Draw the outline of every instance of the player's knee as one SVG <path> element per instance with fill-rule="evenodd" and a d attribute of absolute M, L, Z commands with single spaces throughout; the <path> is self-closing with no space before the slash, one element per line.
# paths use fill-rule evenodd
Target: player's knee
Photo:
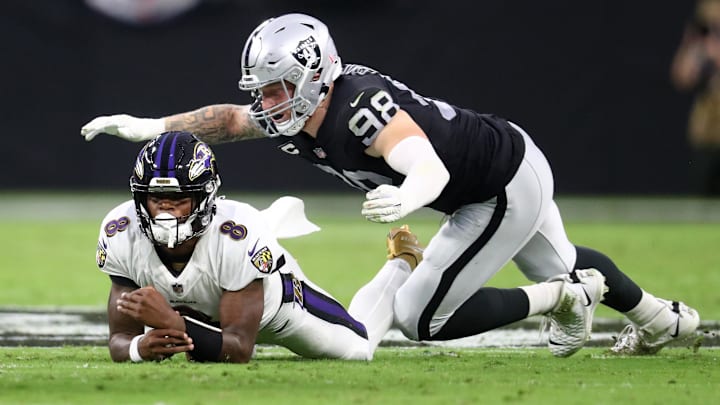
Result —
<path fill-rule="evenodd" d="M 344 343 L 348 343 L 345 353 L 340 357 L 345 360 L 370 361 L 373 359 L 373 353 L 370 347 L 370 344 L 368 340 L 364 338 L 357 337 L 357 338 L 346 339 Z"/>
<path fill-rule="evenodd" d="M 371 353 L 366 348 L 361 350 L 352 350 L 347 352 L 345 356 L 341 357 L 343 360 L 362 361 L 371 361 L 373 358 L 373 353 Z"/>
<path fill-rule="evenodd" d="M 418 328 L 418 315 L 415 308 L 411 305 L 408 305 L 396 296 L 394 303 L 394 307 L 395 325 L 407 338 L 415 341 L 419 341 Z"/>
<path fill-rule="evenodd" d="M 540 268 L 529 265 L 518 265 L 518 267 L 528 280 L 535 282 L 540 282 L 544 281 L 553 276 L 557 274 L 563 274 L 556 272 L 550 272 L 547 270 L 554 270 L 556 269 Z"/>

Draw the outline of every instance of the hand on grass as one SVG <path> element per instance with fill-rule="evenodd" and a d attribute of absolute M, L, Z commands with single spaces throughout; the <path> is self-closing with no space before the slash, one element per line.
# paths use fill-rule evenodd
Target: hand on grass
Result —
<path fill-rule="evenodd" d="M 150 360 L 160 361 L 173 356 L 175 353 L 188 352 L 194 350 L 193 340 L 184 332 L 173 329 L 152 329 L 144 334 L 138 343 L 138 351 L 143 359 Z"/>

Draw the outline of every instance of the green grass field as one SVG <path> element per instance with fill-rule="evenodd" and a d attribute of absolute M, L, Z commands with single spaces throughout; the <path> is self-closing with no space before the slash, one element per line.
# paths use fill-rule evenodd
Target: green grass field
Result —
<path fill-rule="evenodd" d="M 720 274 L 717 270 L 720 241 L 720 220 L 716 221 L 713 213 L 720 213 L 720 204 L 701 206 L 705 214 L 694 216 L 681 212 L 698 206 L 694 200 L 677 202 L 673 205 L 666 200 L 646 201 L 637 209 L 631 200 L 622 208 L 613 208 L 617 200 L 606 199 L 566 203 L 570 215 L 566 222 L 567 233 L 574 243 L 595 248 L 607 254 L 629 275 L 648 291 L 662 297 L 684 300 L 699 310 L 704 319 L 720 319 L 720 296 L 715 289 L 720 283 Z M 95 266 L 95 252 L 100 222 L 106 211 L 130 195 L 91 195 L 81 199 L 76 195 L 17 194 L 0 196 L 0 245 L 3 251 L 0 274 L 0 306 L 74 306 L 105 307 L 110 281 Z M 322 231 L 303 237 L 281 241 L 298 260 L 308 276 L 347 305 L 356 290 L 372 277 L 385 260 L 385 236 L 390 226 L 368 222 L 359 215 L 361 196 L 343 197 L 310 196 L 305 198 L 309 218 L 321 227 Z M 442 217 L 428 210 L 408 217 L 408 222 L 422 241 L 426 241 L 435 233 Z M 529 283 L 514 266 L 510 264 L 490 281 L 492 286 L 511 287 Z M 273 200 L 266 196 L 246 196 L 233 192 L 227 197 L 247 200 L 261 209 Z M 601 307 L 597 316 L 610 317 L 617 314 Z M 634 211 L 643 218 L 637 221 L 627 217 L 627 211 Z M 563 210 L 563 199 L 558 203 Z"/>
<path fill-rule="evenodd" d="M 555 359 L 545 350 L 485 350 L 465 349 L 461 351 L 433 348 L 407 350 L 382 348 L 371 363 L 324 360 L 300 360 L 279 349 L 267 349 L 258 354 L 258 360 L 248 365 L 206 364 L 189 363 L 179 356 L 163 363 L 115 364 L 109 361 L 105 348 L 85 347 L 56 349 L 24 348 L 3 349 L 0 353 L 0 404 L 228 404 L 234 403 L 353 404 L 473 404 L 484 403 L 575 404 L 708 404 L 716 402 L 720 375 L 717 350 L 693 351 L 674 349 L 649 358 L 609 358 L 601 349 L 586 349 L 569 359 Z"/>
<path fill-rule="evenodd" d="M 188 404 L 284 402 L 303 403 L 576 403 L 588 404 L 631 403 L 714 403 L 720 396 L 720 351 L 710 348 L 672 348 L 646 358 L 619 358 L 606 355 L 603 349 L 588 348 L 568 359 L 554 359 L 545 349 L 515 349 L 381 348 L 372 363 L 300 360 L 283 349 L 263 348 L 251 365 L 191 364 L 179 356 L 163 363 L 112 364 L 104 347 L 0 348 L 0 404 L 80 403 L 125 404 Z M 558 200 L 572 241 L 603 251 L 644 288 L 658 296 L 683 300 L 698 309 L 703 320 L 720 320 L 720 272 L 716 269 L 720 240 L 719 204 L 703 201 L 634 200 L 627 203 L 617 199 Z M 101 195 L 9 194 L 0 195 L 0 307 L 105 307 L 110 281 L 95 267 L 95 250 L 100 220 L 113 205 L 128 198 L 128 194 Z M 369 223 L 359 216 L 360 195 L 351 197 L 307 196 L 308 217 L 323 228 L 322 232 L 282 242 L 300 262 L 307 275 L 346 305 L 356 290 L 372 277 L 384 260 L 387 226 Z M 406 220 L 423 242 L 437 229 L 441 216 L 422 211 Z M 528 283 L 511 263 L 490 281 L 492 286 L 507 287 Z M 227 193 L 230 198 L 244 199 L 261 208 L 272 200 L 268 197 Z M 609 309 L 600 307 L 596 317 L 621 317 Z"/>

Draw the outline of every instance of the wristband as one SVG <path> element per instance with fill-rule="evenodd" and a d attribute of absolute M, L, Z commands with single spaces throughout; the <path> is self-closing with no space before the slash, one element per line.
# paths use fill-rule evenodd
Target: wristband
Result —
<path fill-rule="evenodd" d="M 141 356 L 139 352 L 138 347 L 139 340 L 143 338 L 145 334 L 140 334 L 142 335 L 137 335 L 131 340 L 129 348 L 129 356 L 131 361 L 135 363 L 143 362 L 145 360 Z"/>

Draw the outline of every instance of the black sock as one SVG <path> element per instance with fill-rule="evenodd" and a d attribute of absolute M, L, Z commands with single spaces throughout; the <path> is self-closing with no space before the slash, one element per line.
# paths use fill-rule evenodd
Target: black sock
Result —
<path fill-rule="evenodd" d="M 609 288 L 609 292 L 605 294 L 605 298 L 603 304 L 620 312 L 626 312 L 632 309 L 639 303 L 642 296 L 642 291 L 638 285 L 622 272 L 618 268 L 610 258 L 603 254 L 587 247 L 576 246 L 577 256 L 575 269 L 581 269 L 594 268 L 601 272 L 606 278 L 606 284 Z"/>
<path fill-rule="evenodd" d="M 484 287 L 479 290 L 458 309 L 438 333 L 423 340 L 447 340 L 471 336 L 509 324 L 526 318 L 529 310 L 529 301 L 525 292 L 519 288 L 503 289 Z"/>

